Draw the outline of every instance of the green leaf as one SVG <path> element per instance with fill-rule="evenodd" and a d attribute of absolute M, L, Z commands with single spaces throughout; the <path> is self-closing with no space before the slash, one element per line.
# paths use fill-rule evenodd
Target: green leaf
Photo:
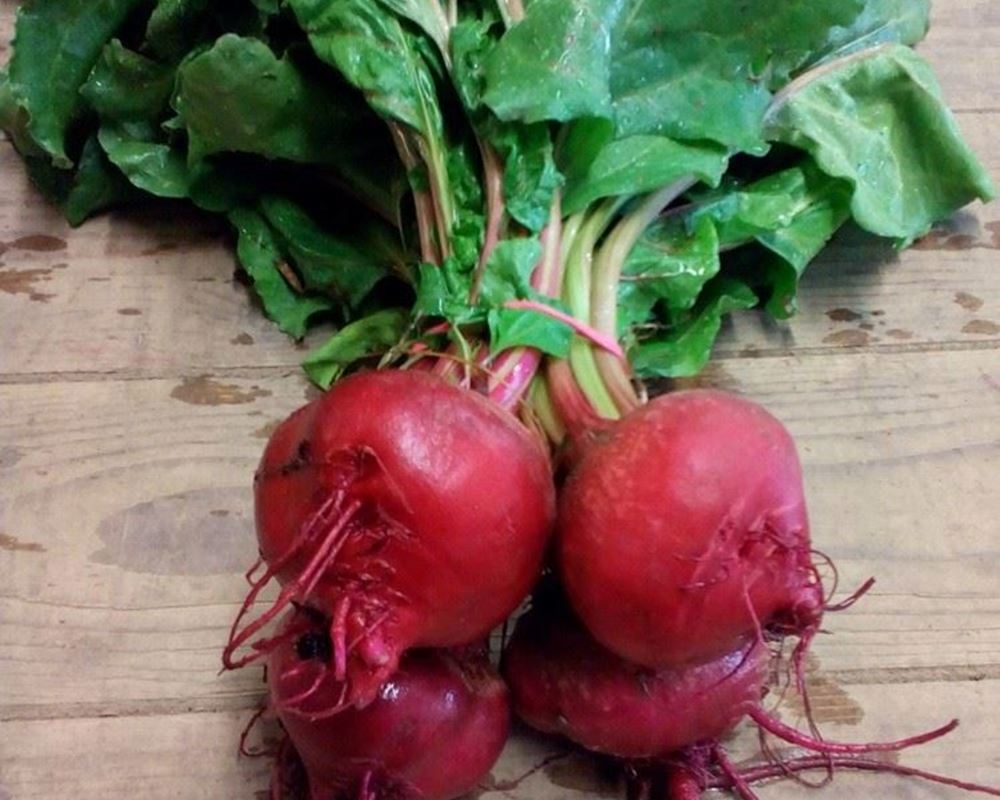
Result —
<path fill-rule="evenodd" d="M 217 40 L 211 49 L 186 61 L 179 69 L 175 107 L 189 134 L 189 158 L 194 161 L 219 152 L 241 152 L 305 163 L 333 164 L 370 155 L 373 143 L 384 144 L 382 131 L 372 132 L 371 116 L 354 95 L 334 81 L 321 80 L 300 68 L 290 53 L 279 59 L 265 43 L 228 34 Z"/>
<path fill-rule="evenodd" d="M 497 245 L 487 263 L 480 289 L 480 299 L 486 305 L 499 309 L 507 300 L 532 298 L 535 294 L 530 284 L 531 275 L 540 258 L 542 250 L 540 242 L 533 238 L 503 240 Z"/>
<path fill-rule="evenodd" d="M 604 148 L 614 140 L 614 126 L 612 121 L 608 119 L 590 117 L 576 120 L 562 127 L 557 141 L 556 156 L 557 164 L 566 177 L 566 182 L 571 186 L 585 181 L 591 166 Z"/>
<path fill-rule="evenodd" d="M 452 297 L 452 291 L 446 276 L 444 267 L 433 264 L 421 263 L 418 268 L 417 294 L 413 309 L 414 314 L 419 316 L 440 317 L 447 317 L 449 305 Z"/>
<path fill-rule="evenodd" d="M 732 149 L 760 153 L 766 149 L 760 135 L 762 121 L 770 100 L 767 85 L 751 72 L 753 55 L 747 42 L 700 31 L 685 30 L 653 35 L 646 41 L 633 42 L 616 55 L 610 88 L 617 134 L 623 137 L 652 134 L 685 140 L 712 140 Z M 670 9 L 661 8 L 661 14 L 670 15 Z"/>
<path fill-rule="evenodd" d="M 448 258 L 440 265 L 421 263 L 418 268 L 419 273 L 416 289 L 416 298 L 413 308 L 413 315 L 443 318 L 456 325 L 482 321 L 484 314 L 481 310 L 469 305 L 469 300 L 471 285 L 471 274 L 460 267 L 455 258 Z"/>
<path fill-rule="evenodd" d="M 410 30 L 390 11 L 377 0 L 287 0 L 315 51 L 321 60 L 337 68 L 347 81 L 362 92 L 370 106 L 383 117 L 400 122 L 418 134 L 416 149 L 420 152 L 446 237 L 454 245 L 455 225 L 463 224 L 454 200 L 447 164 L 448 154 L 443 116 L 438 100 L 435 78 L 441 71 L 440 56 L 421 33 Z"/>
<path fill-rule="evenodd" d="M 713 221 L 706 215 L 695 222 L 690 232 L 682 220 L 670 217 L 649 227 L 627 258 L 618 291 L 618 317 L 620 334 L 625 335 L 632 326 L 648 322 L 656 305 L 661 304 L 667 309 L 680 311 L 692 308 L 706 283 L 720 271 L 719 241 Z"/>
<path fill-rule="evenodd" d="M 944 105 L 938 85 L 927 63 L 905 46 L 890 46 L 825 67 L 797 86 L 793 84 L 779 102 L 769 120 L 768 136 L 808 151 L 825 173 L 847 181 L 854 188 L 850 207 L 855 220 L 868 231 L 908 243 L 927 232 L 933 223 L 977 198 L 991 200 L 995 193 L 990 178 L 962 139 L 953 116 Z"/>
<path fill-rule="evenodd" d="M 494 125 L 487 127 L 486 136 L 499 153 L 504 164 L 503 189 L 506 208 L 510 216 L 530 231 L 537 234 L 547 223 L 555 192 L 563 185 L 563 179 L 555 164 L 552 139 L 547 125 L 540 123 L 530 125 L 501 123 L 497 120 Z"/>
<path fill-rule="evenodd" d="M 471 151 L 475 144 L 469 143 L 448 148 L 446 152 L 446 172 L 449 182 L 449 189 L 456 219 L 452 229 L 452 248 L 456 259 L 463 269 L 471 271 L 478 262 L 481 248 L 483 243 L 485 226 L 483 189 L 476 168 L 475 160 L 479 154 Z"/>
<path fill-rule="evenodd" d="M 608 43 L 612 27 L 624 3 L 619 0 L 535 0 L 529 5 L 526 17 L 506 33 L 500 45 L 487 56 L 484 70 L 485 84 L 484 101 L 501 119 L 534 122 L 545 120 L 566 121 L 580 117 L 611 115 L 610 79 L 612 64 Z"/>
<path fill-rule="evenodd" d="M 190 191 L 191 177 L 184 154 L 170 145 L 157 140 L 157 130 L 148 124 L 140 123 L 109 123 L 101 126 L 98 132 L 99 142 L 112 163 L 119 168 L 133 185 L 158 197 L 171 198 L 188 198 Z"/>
<path fill-rule="evenodd" d="M 856 42 L 913 41 L 926 31 L 926 0 L 804 0 L 611 0 L 536 0 L 528 6 L 526 19 L 511 29 L 488 56 L 485 100 L 502 119 L 566 121 L 583 117 L 603 117 L 614 121 L 617 136 L 657 135 L 679 140 L 710 140 L 736 150 L 763 153 L 767 146 L 760 133 L 772 91 L 782 86 L 798 70 L 835 52 L 849 51 Z"/>
<path fill-rule="evenodd" d="M 157 57 L 172 62 L 180 61 L 197 44 L 207 36 L 207 13 L 212 5 L 211 0 L 158 0 L 147 23 L 145 34 L 145 42 L 150 51 Z"/>
<path fill-rule="evenodd" d="M 35 143 L 28 130 L 30 119 L 26 110 L 16 97 L 8 76 L 6 70 L 0 70 L 0 126 L 8 135 L 19 153 L 26 158 L 31 157 L 36 159 L 45 155 L 44 151 Z"/>
<path fill-rule="evenodd" d="M 156 119 L 166 110 L 174 84 L 174 69 L 147 58 L 126 48 L 117 40 L 112 40 L 103 50 L 88 79 L 80 89 L 81 95 L 93 110 L 104 119 L 127 120 L 145 120 Z"/>
<path fill-rule="evenodd" d="M 238 233 L 237 255 L 241 264 L 253 282 L 254 289 L 261 301 L 266 315 L 275 322 L 282 331 L 296 338 L 301 338 L 305 333 L 310 319 L 318 313 L 330 310 L 333 306 L 332 301 L 324 297 L 298 294 L 288 284 L 279 269 L 279 265 L 287 263 L 287 257 L 279 239 L 263 217 L 252 209 L 240 208 L 232 211 L 228 216 Z"/>
<path fill-rule="evenodd" d="M 389 247 L 384 238 L 393 234 L 374 222 L 353 232 L 353 236 L 335 233 L 320 226 L 303 208 L 287 198 L 266 194 L 260 201 L 261 211 L 270 225 L 283 242 L 286 250 L 302 278 L 305 288 L 332 294 L 352 308 L 356 308 L 380 280 L 388 274 L 390 268 L 379 260 L 380 256 L 384 258 Z"/>
<path fill-rule="evenodd" d="M 693 175 L 709 185 L 717 185 L 728 163 L 728 154 L 725 149 L 711 143 L 685 144 L 660 136 L 632 136 L 607 143 L 597 154 L 586 174 L 568 184 L 564 201 L 564 213 L 571 214 L 582 210 L 595 201 L 606 197 L 644 193 L 666 186 L 688 175 Z"/>
<path fill-rule="evenodd" d="M 157 58 L 170 63 L 178 63 L 195 50 L 208 45 L 225 33 L 263 38 L 269 18 L 281 12 L 279 0 L 230 0 L 226 2 L 213 2 L 209 0 L 157 0 L 146 26 L 144 50 L 148 50 Z"/>
<path fill-rule="evenodd" d="M 73 163 L 67 152 L 67 133 L 81 110 L 80 89 L 108 41 L 126 21 L 132 12 L 142 5 L 142 0 L 28 0 L 19 7 L 9 71 L 10 86 L 18 103 L 28 115 L 27 129 L 35 143 L 60 167 L 67 168 Z"/>
<path fill-rule="evenodd" d="M 754 274 L 745 276 L 753 285 L 769 288 L 771 292 L 767 307 L 774 317 L 786 318 L 795 312 L 798 281 L 806 268 L 848 218 L 851 192 L 849 184 L 822 172 L 806 157 L 800 164 L 766 177 L 748 186 L 730 185 L 694 204 L 686 219 L 689 226 L 710 217 L 717 228 L 720 248 L 730 250 L 754 242 L 764 247 L 764 255 L 756 255 L 748 269 Z"/>
<path fill-rule="evenodd" d="M 931 4 L 930 0 L 867 0 L 862 9 L 851 24 L 842 24 L 829 29 L 826 44 L 816 48 L 817 53 L 812 59 L 809 67 L 883 44 L 894 43 L 913 45 L 924 39 L 929 29 Z"/>
<path fill-rule="evenodd" d="M 697 306 L 666 332 L 651 339 L 639 342 L 628 354 L 637 375 L 643 378 L 672 378 L 692 376 L 701 371 L 710 358 L 712 347 L 720 331 L 723 317 L 735 310 L 753 308 L 757 303 L 757 297 L 747 285 L 728 278 L 720 277 L 707 286 Z"/>
<path fill-rule="evenodd" d="M 444 11 L 444 4 L 439 0 L 378 0 L 381 4 L 394 13 L 414 23 L 435 42 L 442 54 L 447 53 L 449 48 L 449 24 Z"/>
<path fill-rule="evenodd" d="M 465 16 L 453 27 L 449 38 L 452 66 L 451 72 L 454 86 L 465 108 L 471 112 L 478 111 L 482 104 L 485 87 L 485 60 L 496 45 L 500 37 L 493 33 L 498 27 L 496 18 L 491 15 L 484 18 L 473 16 Z M 467 12 L 467 8 L 461 9 Z"/>
<path fill-rule="evenodd" d="M 416 37 L 405 30 L 397 17 L 382 7 L 378 0 L 287 0 L 320 59 L 336 67 L 349 82 L 364 93 L 370 105 L 380 114 L 408 125 L 429 140 L 439 140 L 443 135 L 444 125 L 437 99 L 434 77 Z"/>
<path fill-rule="evenodd" d="M 301 364 L 312 381 L 322 388 L 327 389 L 358 361 L 383 354 L 399 342 L 409 327 L 411 320 L 408 310 L 395 308 L 382 310 L 344 326 L 322 345 L 311 351 Z"/>
<path fill-rule="evenodd" d="M 511 217 L 532 232 L 538 232 L 547 224 L 550 208 L 556 191 L 562 186 L 563 180 L 555 164 L 553 143 L 549 126 L 543 123 L 529 125 L 503 122 L 481 105 L 485 81 L 485 60 L 498 40 L 494 33 L 500 27 L 492 14 L 485 18 L 463 19 L 452 31 L 451 40 L 453 81 L 463 103 L 472 118 L 477 134 L 497 151 L 503 165 L 503 193 L 507 211 Z"/>
<path fill-rule="evenodd" d="M 281 0 L 252 0 L 253 5 L 266 16 L 270 16 L 277 15 L 281 9 Z"/>
<path fill-rule="evenodd" d="M 58 169 L 45 157 L 26 157 L 26 163 L 30 177 L 48 199 L 60 206 L 69 223 L 75 227 L 81 224 L 89 217 L 107 208 L 141 198 L 140 192 L 108 161 L 96 138 L 93 134 L 85 142 L 75 170 Z"/>
<path fill-rule="evenodd" d="M 84 145 L 70 190 L 62 204 L 63 211 L 71 225 L 78 226 L 86 219 L 99 211 L 140 198 L 139 194 L 120 171 L 109 162 L 98 141 L 96 136 L 90 136 Z"/>
<path fill-rule="evenodd" d="M 491 352 L 495 354 L 517 347 L 530 347 L 557 358 L 568 358 L 573 334 L 572 329 L 564 323 L 536 311 L 516 309 L 500 308 L 489 310 L 487 318 L 489 327 Z"/>

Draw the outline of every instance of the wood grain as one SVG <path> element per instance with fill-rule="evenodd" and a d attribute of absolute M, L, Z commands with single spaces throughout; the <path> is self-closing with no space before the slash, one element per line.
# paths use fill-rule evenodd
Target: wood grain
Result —
<path fill-rule="evenodd" d="M 0 763 L 7 765 L 0 777 L 0 796 L 23 800 L 76 800 L 81 797 L 141 797 L 147 800 L 211 800 L 258 797 L 266 800 L 267 771 L 265 762 L 237 758 L 233 746 L 249 712 L 228 712 L 93 718 L 66 720 L 5 722 L 0 729 Z M 901 763 L 961 776 L 967 780 L 989 781 L 999 767 L 1000 731 L 980 712 L 1000 690 L 998 681 L 984 681 L 974 685 L 934 684 L 885 687 L 868 685 L 850 686 L 852 700 L 868 710 L 863 720 L 849 726 L 830 723 L 824 726 L 830 738 L 885 739 L 898 737 L 902 732 L 928 729 L 955 715 L 964 721 L 950 739 L 928 745 L 903 755 Z M 572 798 L 622 798 L 622 784 L 586 758 L 568 752 L 561 744 L 523 731 L 509 742 L 503 757 L 477 795 L 481 800 L 568 800 Z M 964 797 L 959 791 L 888 776 L 859 775 L 840 772 L 832 785 L 814 796 L 829 800 L 853 800 L 860 795 L 901 800 L 948 800 Z M 772 783 L 760 789 L 761 800 L 789 800 L 803 797 L 803 788 L 790 784 Z M 737 759 L 752 759 L 756 738 L 747 725 L 728 745 Z"/>

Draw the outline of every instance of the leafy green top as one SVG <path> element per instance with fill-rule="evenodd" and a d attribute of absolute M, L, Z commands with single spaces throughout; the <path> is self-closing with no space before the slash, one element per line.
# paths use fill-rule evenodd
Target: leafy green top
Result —
<path fill-rule="evenodd" d="M 236 232 L 238 257 L 271 319 L 296 338 L 314 324 L 331 320 L 339 330 L 305 362 L 310 377 L 325 386 L 362 360 L 412 360 L 447 349 L 453 362 L 484 369 L 490 391 L 520 397 L 541 353 L 570 362 L 570 374 L 596 413 L 614 416 L 636 402 L 631 377 L 686 376 L 703 368 L 725 313 L 762 304 L 778 318 L 793 314 L 798 277 L 847 220 L 906 246 L 942 217 L 976 198 L 992 198 L 993 186 L 960 135 L 928 65 L 911 49 L 928 31 L 929 0 L 531 0 L 525 10 L 514 0 L 160 0 L 27 0 L 19 11 L 12 59 L 0 78 L 0 119 L 40 188 L 60 204 L 74 225 L 107 206 L 161 197 L 185 199 L 208 212 L 226 215 Z M 532 397 L 542 404 L 550 394 L 541 385 Z"/>

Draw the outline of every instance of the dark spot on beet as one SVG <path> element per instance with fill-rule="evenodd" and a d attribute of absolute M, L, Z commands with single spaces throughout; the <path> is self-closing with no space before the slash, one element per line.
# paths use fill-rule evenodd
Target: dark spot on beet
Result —
<path fill-rule="evenodd" d="M 296 643 L 296 653 L 301 661 L 317 660 L 328 662 L 332 655 L 332 643 L 328 634 L 324 632 L 309 632 L 301 637 Z"/>

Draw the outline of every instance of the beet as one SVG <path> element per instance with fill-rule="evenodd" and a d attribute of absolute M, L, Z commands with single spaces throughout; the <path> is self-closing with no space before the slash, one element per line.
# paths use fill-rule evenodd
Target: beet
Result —
<path fill-rule="evenodd" d="M 756 404 L 720 391 L 692 390 L 660 396 L 596 436 L 572 469 L 560 498 L 557 532 L 558 567 L 572 605 L 596 640 L 618 655 L 653 669 L 707 661 L 743 647 L 749 640 L 795 633 L 807 638 L 818 628 L 823 602 L 821 582 L 811 559 L 809 530 L 800 467 L 793 441 L 781 423 Z"/>
<path fill-rule="evenodd" d="M 868 758 L 868 754 L 898 751 L 937 739 L 957 728 L 957 719 L 925 733 L 890 742 L 846 743 L 829 741 L 787 726 L 761 706 L 767 692 L 773 653 L 762 641 L 751 641 L 722 656 L 697 664 L 654 670 L 630 662 L 601 647 L 572 614 L 550 585 L 541 588 L 530 611 L 521 618 L 504 652 L 501 670 L 510 687 L 515 714 L 538 731 L 561 735 L 590 750 L 618 758 L 630 766 L 629 772 L 638 783 L 661 784 L 664 800 L 696 800 L 706 788 L 729 788 L 744 800 L 755 799 L 750 783 L 821 767 L 895 772 L 965 789 L 997 794 L 996 790 L 943 776 Z M 743 768 L 733 765 L 720 741 L 745 718 L 781 741 L 812 751 L 816 756 L 779 761 L 767 750 L 768 762 Z"/>
<path fill-rule="evenodd" d="M 658 671 L 627 662 L 599 645 L 568 612 L 535 607 L 520 619 L 504 653 L 502 671 L 510 687 L 516 715 L 539 731 L 559 734 L 593 751 L 628 759 L 662 758 L 698 742 L 720 739 L 759 703 L 766 682 L 769 651 L 760 643 L 751 643 L 706 664 Z"/>
<path fill-rule="evenodd" d="M 326 624 L 304 623 L 299 613 L 290 617 L 284 629 L 300 632 L 272 652 L 267 663 L 270 701 L 306 770 L 309 800 L 339 800 L 343 798 L 377 800 L 448 800 L 470 791 L 487 775 L 503 748 L 509 731 L 510 708 L 508 691 L 482 651 L 415 650 L 405 653 L 396 672 L 378 690 L 373 701 L 362 709 L 351 708 L 329 715 L 343 700 L 344 686 L 323 661 L 332 653 Z"/>
<path fill-rule="evenodd" d="M 265 654 L 276 642 L 256 642 L 256 651 L 241 659 L 233 658 L 236 648 L 252 640 L 290 601 L 308 605 L 331 617 L 334 672 L 352 683 L 349 701 L 363 704 L 394 669 L 402 652 L 409 647 L 449 647 L 481 639 L 516 608 L 537 579 L 555 515 L 554 489 L 546 450 L 517 419 L 485 398 L 426 373 L 407 371 L 357 373 L 286 419 L 271 436 L 256 476 L 256 516 L 261 555 L 268 568 L 247 597 L 249 606 L 272 575 L 286 585 L 271 611 L 240 631 L 238 618 L 224 659 L 227 666 L 240 666 Z"/>

